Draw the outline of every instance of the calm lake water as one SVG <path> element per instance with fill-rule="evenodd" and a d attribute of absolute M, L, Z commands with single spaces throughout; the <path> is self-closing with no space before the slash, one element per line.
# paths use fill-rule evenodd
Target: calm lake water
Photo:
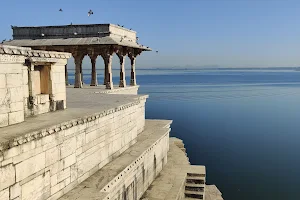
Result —
<path fill-rule="evenodd" d="M 171 135 L 183 139 L 186 146 L 188 155 L 192 164 L 199 165 L 205 165 L 207 170 L 207 184 L 216 184 L 223 194 L 223 198 L 227 200 L 280 200 L 299 199 L 300 193 L 300 101 L 300 72 L 294 71 L 273 71 L 269 70 L 263 71 L 220 71 L 216 70 L 206 71 L 172 71 L 138 70 L 137 81 L 140 86 L 139 94 L 150 94 L 146 107 L 146 117 L 153 119 L 173 119 Z M 90 76 L 88 70 L 84 81 L 89 82 Z M 99 81 L 102 82 L 103 77 L 99 75 Z M 118 76 L 113 82 L 118 83 Z M 70 79 L 74 78 L 70 74 Z M 117 70 L 114 74 L 118 74 Z"/>

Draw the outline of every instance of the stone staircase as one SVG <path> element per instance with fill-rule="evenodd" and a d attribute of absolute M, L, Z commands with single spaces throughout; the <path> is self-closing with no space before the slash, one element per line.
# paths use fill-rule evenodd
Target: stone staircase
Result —
<path fill-rule="evenodd" d="M 185 195 L 185 199 L 204 199 L 205 191 L 205 174 L 191 173 L 187 173 L 186 181 L 185 185 L 185 189 L 184 193 Z"/>

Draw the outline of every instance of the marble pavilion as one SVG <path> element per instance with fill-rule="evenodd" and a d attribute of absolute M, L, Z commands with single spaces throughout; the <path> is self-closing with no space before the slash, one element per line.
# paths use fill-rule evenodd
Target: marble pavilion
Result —
<path fill-rule="evenodd" d="M 40 50 L 64 52 L 71 53 L 74 58 L 75 64 L 75 81 L 74 88 L 83 88 L 83 82 L 82 63 L 83 59 L 87 54 L 90 58 L 92 67 L 91 78 L 91 86 L 98 86 L 96 67 L 96 60 L 98 56 L 102 56 L 105 65 L 104 82 L 106 89 L 113 89 L 112 72 L 112 60 L 113 54 L 117 55 L 120 61 L 120 76 L 119 87 L 126 87 L 125 72 L 125 59 L 127 55 L 130 59 L 131 63 L 131 74 L 130 85 L 135 87 L 136 83 L 135 63 L 137 56 L 141 54 L 144 51 L 151 51 L 150 48 L 139 44 L 136 32 L 120 26 L 112 24 L 89 24 L 85 25 L 74 25 L 54 26 L 22 27 L 12 26 L 13 34 L 13 40 L 3 43 L 7 45 L 29 47 L 35 50 Z M 68 84 L 68 76 L 67 65 L 65 68 L 66 84 Z"/>

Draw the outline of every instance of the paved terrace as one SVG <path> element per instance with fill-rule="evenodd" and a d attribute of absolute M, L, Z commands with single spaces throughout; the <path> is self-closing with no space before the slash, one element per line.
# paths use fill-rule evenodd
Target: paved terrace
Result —
<path fill-rule="evenodd" d="M 137 104 L 142 99 L 148 98 L 148 95 L 133 95 L 103 94 L 99 93 L 93 89 L 81 89 L 67 88 L 67 110 L 52 112 L 25 119 L 25 122 L 18 124 L 2 128 L 0 128 L 0 151 L 23 143 L 44 136 L 44 134 L 51 133 L 58 131 L 71 122 L 77 124 L 84 120 L 89 120 L 105 116 L 108 114 L 116 112 L 123 109 Z"/>
<path fill-rule="evenodd" d="M 88 84 L 83 84 L 83 88 L 85 89 L 85 92 L 90 92 L 98 94 L 107 94 L 112 93 L 125 92 L 129 90 L 138 90 L 139 86 L 139 85 L 134 86 L 120 87 L 118 86 L 120 85 L 114 85 L 113 89 L 109 90 L 105 88 L 107 87 L 105 85 L 91 86 Z M 69 85 L 65 87 L 69 88 L 67 89 L 70 91 L 75 89 L 76 92 L 78 90 L 78 88 L 74 88 L 74 85 Z"/>

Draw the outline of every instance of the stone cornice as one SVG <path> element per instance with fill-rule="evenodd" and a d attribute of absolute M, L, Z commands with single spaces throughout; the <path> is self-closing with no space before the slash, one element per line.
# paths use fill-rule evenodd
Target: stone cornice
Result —
<path fill-rule="evenodd" d="M 124 110 L 130 107 L 140 104 L 140 102 L 148 98 L 148 95 L 144 95 L 137 98 L 136 101 L 126 104 L 110 109 L 101 112 L 75 119 L 65 122 L 63 122 L 59 124 L 36 131 L 25 133 L 23 135 L 7 141 L 3 142 L 0 143 L 0 153 L 11 148 L 21 145 L 28 142 L 40 139 L 49 135 L 53 134 L 62 130 L 68 129 L 74 126 L 75 126 L 89 122 L 94 121 L 99 118 L 101 118 L 119 111 Z M 1 132 L 1 127 L 0 130 Z"/>
<path fill-rule="evenodd" d="M 11 46 L 5 45 L 1 45 L 0 43 L 0 55 L 10 55 L 16 58 L 18 56 L 28 57 L 47 58 L 66 59 L 67 59 L 71 57 L 71 54 L 69 53 L 57 52 L 50 51 L 32 50 L 31 48 L 21 47 Z M 3 59 L 0 59 L 0 63 L 2 60 Z M 5 61 L 4 58 L 3 60 Z"/>

